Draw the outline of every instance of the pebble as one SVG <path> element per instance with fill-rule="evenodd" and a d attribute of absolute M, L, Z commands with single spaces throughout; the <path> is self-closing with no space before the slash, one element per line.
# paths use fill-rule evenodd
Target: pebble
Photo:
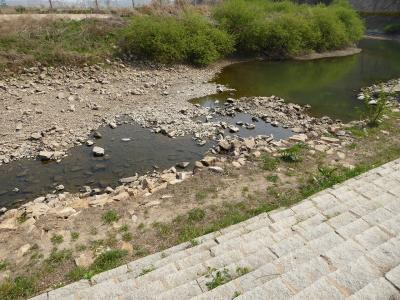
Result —
<path fill-rule="evenodd" d="M 104 156 L 105 152 L 105 150 L 103 148 L 96 146 L 94 148 L 93 146 L 92 154 L 93 152 L 94 156 Z"/>
<path fill-rule="evenodd" d="M 190 162 L 181 162 L 177 164 L 176 165 L 176 166 L 183 169 L 189 166 L 190 164 Z"/>

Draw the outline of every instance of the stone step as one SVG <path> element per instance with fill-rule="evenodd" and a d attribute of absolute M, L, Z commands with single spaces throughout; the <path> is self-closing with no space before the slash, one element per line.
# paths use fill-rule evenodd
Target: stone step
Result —
<path fill-rule="evenodd" d="M 321 192 L 289 208 L 262 214 L 246 221 L 196 239 L 199 244 L 192 247 L 192 243 L 184 243 L 95 276 L 90 281 L 82 281 L 51 292 L 39 299 L 69 299 L 231 299 L 235 297 L 239 299 L 341 299 L 347 297 L 354 299 L 383 299 L 373 289 L 384 290 L 381 295 L 398 296 L 400 278 L 400 159 L 332 188 Z M 223 274 L 226 269 L 232 280 L 209 291 L 208 284 L 218 272 Z"/>
<path fill-rule="evenodd" d="M 119 275 L 123 275 L 127 273 L 132 273 L 130 279 L 139 276 L 142 271 L 147 269 L 156 268 L 190 255 L 201 249 L 205 249 L 217 244 L 215 240 L 219 237 L 221 237 L 220 242 L 227 241 L 231 238 L 235 238 L 239 233 L 248 232 L 261 228 L 270 222 L 267 213 L 263 213 L 242 223 L 233 225 L 216 232 L 195 239 L 196 242 L 201 243 L 197 246 L 192 247 L 191 243 L 187 242 L 143 258 L 139 259 L 119 268 L 120 269 L 113 272 L 108 271 L 98 274 L 92 278 L 92 283 L 96 284 L 106 280 L 112 279 Z"/>
<path fill-rule="evenodd" d="M 192 256 L 187 256 L 192 260 L 184 262 L 184 259 L 177 268 L 179 270 L 174 273 L 175 269 L 168 268 L 155 273 L 151 272 L 137 278 L 137 283 L 146 284 L 151 281 L 161 279 L 166 274 L 163 280 L 166 284 L 166 294 L 170 294 L 169 289 L 175 289 L 187 292 L 181 285 L 187 285 L 189 281 L 197 280 L 204 292 L 208 290 L 204 289 L 205 276 L 200 276 L 210 268 L 214 268 L 222 272 L 224 268 L 233 269 L 240 267 L 249 267 L 253 269 L 258 268 L 262 263 L 257 259 L 264 253 L 268 253 L 269 257 L 276 257 L 276 263 L 281 265 L 286 268 L 293 267 L 292 257 L 300 257 L 307 260 L 318 254 L 328 250 L 334 246 L 344 242 L 344 239 L 339 236 L 334 232 L 333 228 L 328 226 L 330 230 L 324 231 L 319 228 L 324 227 L 327 223 L 321 223 L 315 227 L 309 229 L 310 232 L 325 233 L 322 237 L 310 240 L 308 245 L 304 246 L 305 240 L 297 239 L 292 236 L 277 243 L 270 245 L 271 239 L 268 235 L 265 240 L 257 240 L 258 234 L 256 234 L 252 237 L 255 245 L 246 247 L 245 256 L 241 251 L 240 244 L 233 248 L 237 249 L 225 255 L 210 258 L 203 263 L 193 264 L 196 268 L 191 268 L 193 262 L 193 258 L 198 257 L 198 262 L 205 260 L 201 255 L 202 251 Z M 357 234 L 355 238 L 367 245 L 368 236 L 377 236 L 375 233 L 379 230 L 381 238 L 378 243 L 388 239 L 384 232 L 375 227 L 363 226 L 365 232 Z M 358 221 L 344 216 L 340 215 L 330 220 L 332 224 L 339 224 L 345 227 Z M 132 276 L 122 277 L 120 276 L 115 284 L 133 278 Z M 231 259 L 235 252 L 237 256 L 236 260 Z M 292 251 L 294 251 L 285 258 L 284 255 Z M 313 221 L 308 226 L 318 224 Z M 262 233 L 261 229 L 254 232 Z M 309 246 L 316 252 L 310 251 Z M 309 238 L 315 235 L 311 233 Z M 298 258 L 297 263 L 302 262 Z M 198 293 L 198 287 L 194 288 Z M 305 247 L 297 248 L 301 245 Z M 336 218 L 341 221 L 335 221 Z M 249 237 L 249 234 L 243 235 Z M 272 253 L 270 249 L 275 251 Z M 302 241 L 299 245 L 299 240 Z"/>
<path fill-rule="evenodd" d="M 279 275 L 282 280 L 291 287 L 291 292 L 297 292 L 305 288 L 320 277 L 334 271 L 340 266 L 345 267 L 352 259 L 364 254 L 369 249 L 373 249 L 377 244 L 371 243 L 367 243 L 364 247 L 350 240 L 346 242 L 336 234 L 331 232 L 322 237 L 315 240 L 310 243 L 311 247 L 316 251 L 314 255 L 310 252 L 306 250 L 309 245 L 307 245 L 302 249 L 297 250 L 295 255 L 290 254 L 285 257 L 279 258 L 256 271 L 231 281 L 229 287 L 221 286 L 196 298 L 197 299 L 221 299 L 234 288 L 236 292 L 242 293 L 252 289 L 249 299 L 260 295 L 261 291 L 266 289 L 256 289 L 259 284 L 274 278 L 273 273 L 277 272 L 278 266 L 281 271 Z M 365 227 L 363 232 L 355 236 L 358 237 L 364 237 L 363 242 L 368 237 L 373 237 L 372 233 L 375 233 L 377 227 Z M 387 235 L 383 237 L 378 234 L 381 238 L 372 240 L 383 242 L 391 237 Z M 301 257 L 301 259 L 296 259 L 295 262 L 302 263 L 298 268 L 293 262 L 292 257 Z M 320 257 L 323 257 L 335 265 L 330 265 L 324 260 Z M 340 254 L 346 252 L 351 254 L 346 257 Z M 287 290 L 282 288 L 282 293 L 287 296 Z M 276 294 L 271 294 L 275 297 L 279 298 Z M 264 276 L 265 279 L 258 280 Z M 312 259 L 307 261 L 308 257 Z"/>

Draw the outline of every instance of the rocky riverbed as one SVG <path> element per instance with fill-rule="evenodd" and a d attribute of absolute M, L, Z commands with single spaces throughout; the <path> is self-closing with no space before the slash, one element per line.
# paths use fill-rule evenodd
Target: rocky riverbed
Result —
<path fill-rule="evenodd" d="M 216 85 L 208 82 L 220 68 L 220 66 L 208 69 L 197 69 L 180 66 L 172 68 L 132 67 L 114 63 L 110 63 L 105 66 L 88 66 L 81 69 L 67 68 L 56 69 L 44 67 L 36 67 L 28 69 L 19 77 L 0 79 L 0 122 L 2 126 L 0 133 L 0 164 L 23 158 L 36 158 L 42 150 L 55 159 L 61 158 L 69 148 L 87 141 L 89 133 L 102 125 L 117 126 L 119 115 L 129 115 L 132 122 L 161 131 L 167 130 L 170 136 L 181 135 L 198 131 L 198 127 L 205 127 L 191 120 L 200 113 L 199 109 L 186 101 L 192 98 L 206 95 L 216 92 Z"/>

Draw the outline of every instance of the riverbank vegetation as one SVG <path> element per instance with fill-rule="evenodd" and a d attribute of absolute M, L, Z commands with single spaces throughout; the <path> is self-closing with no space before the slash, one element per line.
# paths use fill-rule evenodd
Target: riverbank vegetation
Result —
<path fill-rule="evenodd" d="M 231 0 L 227 0 L 213 7 L 204 8 L 180 7 L 165 9 L 156 8 L 139 10 L 135 16 L 125 17 L 113 17 L 106 19 L 87 19 L 78 21 L 46 18 L 35 19 L 28 16 L 0 22 L 0 65 L 2 69 L 33 65 L 38 62 L 45 65 L 77 65 L 102 62 L 106 59 L 114 59 L 145 60 L 162 63 L 183 63 L 204 66 L 230 55 L 244 55 L 283 58 L 294 55 L 340 49 L 355 44 L 363 35 L 363 23 L 355 11 L 343 1 L 335 1 L 330 5 L 299 5 L 289 1 Z"/>
<path fill-rule="evenodd" d="M 289 1 L 281 1 L 277 2 L 263 1 L 230 0 L 224 2 L 216 8 L 213 15 L 221 27 L 234 36 L 236 43 L 236 48 L 239 53 L 284 57 L 290 55 L 298 55 L 314 51 L 319 52 L 340 49 L 351 45 L 361 39 L 364 29 L 363 24 L 356 12 L 343 1 L 335 1 L 331 6 L 319 5 L 314 6 L 306 5 L 299 5 Z"/>

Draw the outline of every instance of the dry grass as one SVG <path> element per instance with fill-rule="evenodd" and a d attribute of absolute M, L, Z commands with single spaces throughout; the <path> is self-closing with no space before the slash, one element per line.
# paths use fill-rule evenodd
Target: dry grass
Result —
<path fill-rule="evenodd" d="M 39 62 L 43 65 L 79 65 L 86 62 L 96 62 L 112 55 L 113 47 L 114 35 L 125 22 L 120 18 L 100 19 L 87 19 L 80 21 L 53 19 L 49 17 L 37 19 L 27 15 L 22 17 L 0 22 L 0 68 L 4 70 L 7 69 L 14 71 L 21 67 L 29 67 Z"/>

